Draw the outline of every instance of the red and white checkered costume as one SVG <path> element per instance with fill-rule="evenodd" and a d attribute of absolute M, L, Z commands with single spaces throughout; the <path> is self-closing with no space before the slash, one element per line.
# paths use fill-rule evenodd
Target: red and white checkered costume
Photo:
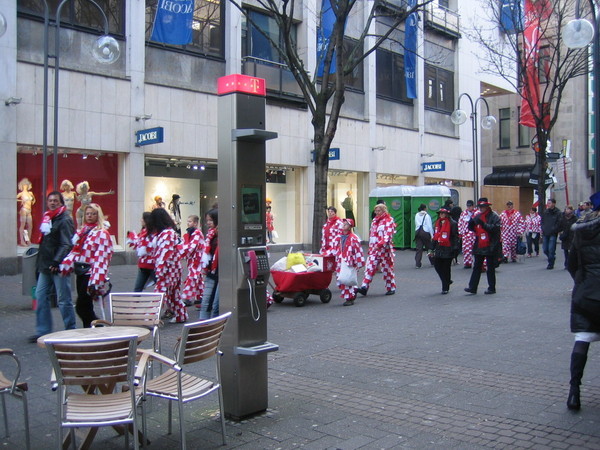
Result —
<path fill-rule="evenodd" d="M 475 232 L 468 229 L 468 224 L 469 222 L 476 212 L 476 210 L 469 211 L 468 209 L 461 213 L 458 224 L 458 231 L 462 241 L 463 266 L 472 266 L 474 261 L 472 252 L 476 237 Z"/>
<path fill-rule="evenodd" d="M 103 295 L 109 291 L 108 274 L 109 265 L 113 254 L 113 247 L 109 232 L 105 229 L 94 228 L 90 230 L 89 226 L 84 226 L 74 235 L 73 240 L 74 247 L 61 263 L 60 268 L 61 272 L 66 275 L 73 271 L 74 263 L 77 262 L 86 263 L 91 265 L 88 287 L 93 287 L 96 293 Z M 82 243 L 78 242 L 83 239 Z"/>
<path fill-rule="evenodd" d="M 332 217 L 327 219 L 327 220 L 323 226 L 322 231 L 320 254 L 324 256 L 332 256 L 335 248 L 335 244 L 336 238 L 342 233 L 343 220 L 337 216 Z"/>
<path fill-rule="evenodd" d="M 375 217 L 372 221 L 370 232 L 368 254 L 367 262 L 362 287 L 368 288 L 372 280 L 378 266 L 380 266 L 383 273 L 384 280 L 387 291 L 395 290 L 396 288 L 394 269 L 394 252 L 392 242 L 396 229 L 396 225 L 393 218 L 387 213 Z"/>
<path fill-rule="evenodd" d="M 154 250 L 152 244 L 154 236 L 148 234 L 147 230 L 143 228 L 138 235 L 133 232 L 128 232 L 127 237 L 127 244 L 131 247 L 135 249 L 138 256 L 138 267 L 146 269 L 154 270 Z"/>
<path fill-rule="evenodd" d="M 542 230 L 541 225 L 541 215 L 536 213 L 534 214 L 530 214 L 526 216 L 525 220 L 524 229 L 525 233 L 536 233 L 541 234 Z"/>
<path fill-rule="evenodd" d="M 365 264 L 365 260 L 362 248 L 358 237 L 354 233 L 350 232 L 347 237 L 342 247 L 342 234 L 339 234 L 334 241 L 333 253 L 336 259 L 336 271 L 339 275 L 342 259 L 351 267 L 362 268 Z M 356 298 L 356 286 L 348 286 L 338 283 L 338 286 L 341 291 L 341 298 L 344 300 L 352 300 Z"/>
<path fill-rule="evenodd" d="M 524 230 L 524 221 L 522 216 L 518 210 L 512 209 L 507 209 L 500 214 L 501 224 L 501 237 L 503 257 L 515 261 L 517 260 L 517 255 L 516 248 L 518 235 L 522 234 Z"/>
<path fill-rule="evenodd" d="M 173 312 L 175 319 L 179 322 L 186 321 L 188 316 L 186 307 L 179 297 L 182 271 L 181 266 L 181 256 L 178 246 L 180 239 L 175 230 L 168 228 L 161 232 L 154 238 L 153 243 L 155 259 L 155 275 L 156 279 L 155 292 L 160 292 L 165 294 L 165 300 L 166 308 Z"/>
<path fill-rule="evenodd" d="M 203 271 L 201 265 L 201 259 L 204 252 L 204 237 L 200 229 L 195 229 L 191 234 L 185 233 L 183 237 L 183 242 L 180 246 L 181 258 L 186 260 L 188 272 L 181 295 L 181 300 L 201 300 L 204 288 Z"/>

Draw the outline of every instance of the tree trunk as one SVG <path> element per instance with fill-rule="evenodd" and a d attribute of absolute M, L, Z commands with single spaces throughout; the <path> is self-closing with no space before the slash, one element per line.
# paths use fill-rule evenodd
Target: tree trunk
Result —
<path fill-rule="evenodd" d="M 311 242 L 312 252 L 317 254 L 320 250 L 320 244 L 321 240 L 322 226 L 326 218 L 327 199 L 328 169 L 329 160 L 328 157 L 328 146 L 323 141 L 325 126 L 325 115 L 320 120 L 316 117 L 313 121 L 314 133 L 314 171 L 315 179 L 314 188 L 313 211 L 312 238 Z"/>

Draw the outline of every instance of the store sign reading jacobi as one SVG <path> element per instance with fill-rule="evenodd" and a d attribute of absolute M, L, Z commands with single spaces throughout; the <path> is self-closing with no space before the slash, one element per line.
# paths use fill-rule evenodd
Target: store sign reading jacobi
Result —
<path fill-rule="evenodd" d="M 438 162 L 432 162 L 422 163 L 422 172 L 430 172 L 441 171 L 445 171 L 445 161 L 442 161 Z"/>
<path fill-rule="evenodd" d="M 164 134 L 163 127 L 157 127 L 149 129 L 140 130 L 136 132 L 136 141 L 135 146 L 141 146 L 148 145 L 158 143 L 162 143 Z"/>

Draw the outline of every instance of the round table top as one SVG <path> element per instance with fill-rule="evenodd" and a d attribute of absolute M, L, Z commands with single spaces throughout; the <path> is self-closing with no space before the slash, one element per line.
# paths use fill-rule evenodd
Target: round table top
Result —
<path fill-rule="evenodd" d="M 142 341 L 150 336 L 150 329 L 142 327 L 120 326 L 105 326 L 107 327 L 87 328 L 82 328 L 58 331 L 44 335 L 38 338 L 37 343 L 39 347 L 45 347 L 45 340 L 48 339 L 74 339 L 72 340 L 91 338 L 91 337 L 100 338 L 105 338 L 138 335 L 138 341 Z"/>

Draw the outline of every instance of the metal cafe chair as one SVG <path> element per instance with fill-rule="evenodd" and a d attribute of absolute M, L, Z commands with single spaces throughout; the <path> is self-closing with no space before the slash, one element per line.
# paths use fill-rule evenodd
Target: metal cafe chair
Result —
<path fill-rule="evenodd" d="M 73 446 L 75 443 L 74 428 L 111 426 L 132 424 L 135 450 L 139 448 L 136 407 L 142 399 L 142 390 L 135 387 L 135 380 L 143 378 L 143 366 L 135 372 L 138 335 L 128 335 L 116 337 L 98 337 L 67 339 L 48 339 L 44 340 L 53 368 L 53 389 L 57 390 L 59 428 L 58 433 L 58 449 L 63 448 L 63 428 L 69 428 Z M 125 383 L 128 389 L 124 392 L 115 392 L 116 383 Z M 125 431 L 126 446 L 129 447 L 129 433 Z M 83 391 L 73 392 L 73 386 L 81 387 Z"/>
<path fill-rule="evenodd" d="M 220 360 L 222 353 L 219 349 L 222 333 L 231 314 L 230 311 L 215 318 L 197 322 L 185 324 L 182 328 L 182 334 L 175 347 L 173 360 L 155 352 L 144 350 L 138 350 L 142 355 L 140 366 L 146 365 L 146 360 L 156 360 L 168 366 L 165 372 L 153 379 L 145 380 L 144 385 L 144 395 L 161 398 L 169 400 L 168 418 L 169 422 L 168 433 L 172 433 L 172 403 L 177 402 L 179 409 L 179 416 L 181 448 L 186 450 L 183 404 L 201 398 L 215 391 L 218 393 L 223 445 L 226 445 L 225 423 L 221 385 Z M 214 357 L 216 374 L 214 380 L 191 374 L 188 370 L 191 364 Z"/>
<path fill-rule="evenodd" d="M 25 428 L 26 449 L 30 450 L 29 418 L 28 413 L 28 407 L 26 393 L 28 390 L 27 382 L 18 382 L 21 370 L 20 362 L 12 349 L 5 348 L 0 350 L 0 357 L 8 357 L 12 359 L 16 367 L 13 374 L 9 375 L 0 371 L 0 393 L 2 401 L 2 410 L 4 419 L 5 435 L 7 438 L 9 435 L 8 420 L 5 396 L 9 395 L 21 400 L 23 404 Z"/>
<path fill-rule="evenodd" d="M 134 292 L 132 293 L 111 293 L 109 296 L 109 321 L 105 320 L 99 319 L 92 322 L 92 328 L 98 325 L 113 326 L 140 326 L 148 328 L 152 330 L 153 343 L 152 347 L 154 351 L 160 353 L 161 349 L 159 328 L 163 325 L 160 319 L 160 314 L 164 296 L 162 293 L 150 293 Z"/>

